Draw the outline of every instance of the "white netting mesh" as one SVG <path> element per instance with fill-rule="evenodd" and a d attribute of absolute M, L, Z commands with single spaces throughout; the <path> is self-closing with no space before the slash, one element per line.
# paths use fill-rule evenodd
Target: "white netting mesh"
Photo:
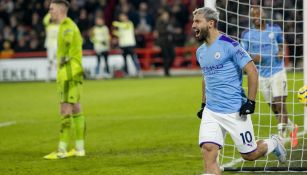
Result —
<path fill-rule="evenodd" d="M 287 47 L 286 48 L 286 54 L 284 62 L 286 66 L 288 82 L 288 91 L 287 106 L 289 119 L 299 126 L 299 145 L 292 149 L 288 138 L 286 145 L 289 161 L 285 164 L 278 163 L 277 159 L 272 155 L 253 162 L 243 161 L 228 134 L 226 140 L 226 144 L 221 152 L 219 160 L 221 165 L 225 167 L 241 169 L 248 169 L 252 167 L 256 170 L 295 170 L 307 167 L 307 140 L 303 131 L 304 113 L 303 105 L 299 104 L 296 95 L 299 88 L 303 86 L 304 82 L 303 77 L 303 0 L 216 0 L 216 7 L 220 14 L 219 30 L 239 41 L 241 40 L 241 35 L 244 30 L 249 29 L 253 27 L 250 16 L 252 6 L 257 5 L 262 7 L 266 13 L 268 19 L 266 23 L 273 24 L 277 24 L 281 27 Z M 257 110 L 253 117 L 254 128 L 256 139 L 264 139 L 273 134 L 277 134 L 277 121 L 274 113 L 264 100 L 261 93 L 258 91 L 257 100 Z"/>

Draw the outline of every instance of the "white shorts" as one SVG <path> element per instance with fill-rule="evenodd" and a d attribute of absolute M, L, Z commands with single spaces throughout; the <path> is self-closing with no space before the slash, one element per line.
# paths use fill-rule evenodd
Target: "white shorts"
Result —
<path fill-rule="evenodd" d="M 286 96 L 288 95 L 287 86 L 287 79 L 286 72 L 287 71 L 283 70 L 276 73 L 270 77 L 265 78 L 260 76 L 259 79 L 260 90 L 262 93 L 266 102 L 268 103 L 272 103 L 274 97 L 279 97 Z"/>
<path fill-rule="evenodd" d="M 246 120 L 244 121 L 241 119 L 238 112 L 236 113 L 225 114 L 214 112 L 206 108 L 205 108 L 203 112 L 199 133 L 199 145 L 201 146 L 205 143 L 213 143 L 217 145 L 221 148 L 223 147 L 225 138 L 227 132 L 229 133 L 236 147 L 240 153 L 244 154 L 252 152 L 256 150 L 257 146 L 254 135 L 253 127 L 250 114 L 248 115 Z"/>

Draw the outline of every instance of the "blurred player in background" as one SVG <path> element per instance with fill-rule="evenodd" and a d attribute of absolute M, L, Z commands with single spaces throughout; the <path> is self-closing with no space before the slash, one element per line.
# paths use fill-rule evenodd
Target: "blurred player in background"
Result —
<path fill-rule="evenodd" d="M 60 96 L 60 105 L 61 121 L 60 138 L 57 151 L 49 154 L 44 157 L 46 159 L 58 159 L 73 156 L 85 156 L 84 144 L 85 126 L 85 118 L 81 111 L 80 96 L 83 79 L 82 56 L 82 38 L 79 30 L 76 24 L 71 19 L 66 16 L 69 8 L 69 3 L 65 0 L 52 0 L 49 11 L 52 19 L 59 25 L 58 37 L 57 62 L 58 67 L 57 74 L 57 79 L 58 89 Z M 68 152 L 67 151 L 68 144 L 71 136 L 70 130 L 74 129 L 76 137 L 75 144 L 75 148 Z M 73 123 L 75 127 L 72 127 Z"/>
<path fill-rule="evenodd" d="M 105 70 L 108 78 L 110 75 L 110 70 L 108 62 L 108 53 L 110 49 L 110 35 L 108 27 L 105 24 L 104 19 L 100 17 L 96 17 L 95 21 L 95 25 L 92 29 L 90 35 L 91 42 L 93 43 L 97 58 L 97 63 L 95 72 L 97 77 L 99 78 L 100 74 L 100 68 L 101 56 L 105 57 L 104 58 L 105 64 Z"/>
<path fill-rule="evenodd" d="M 170 76 L 170 70 L 172 66 L 175 59 L 175 48 L 173 40 L 174 26 L 171 21 L 170 17 L 170 13 L 166 10 L 163 10 L 157 22 L 156 28 L 157 42 L 157 43 L 161 49 L 163 62 L 164 71 L 164 75 L 166 76 Z"/>
<path fill-rule="evenodd" d="M 49 13 L 47 13 L 44 18 L 43 21 L 43 23 L 45 27 L 46 36 L 45 41 L 45 47 L 47 50 L 47 57 L 48 61 L 47 74 L 47 78 L 46 80 L 47 82 L 51 80 L 51 72 L 56 69 L 56 61 L 57 43 L 57 37 L 59 26 L 59 24 L 56 24 L 53 20 L 52 22 L 51 17 Z"/>
<path fill-rule="evenodd" d="M 129 72 L 127 64 L 127 56 L 130 55 L 135 66 L 137 71 L 137 75 L 140 77 L 142 76 L 141 72 L 141 68 L 139 62 L 135 53 L 134 54 L 134 49 L 136 45 L 136 42 L 133 23 L 128 18 L 127 14 L 123 13 L 122 12 L 119 16 L 119 21 L 115 21 L 111 24 L 118 29 L 114 31 L 114 35 L 118 37 L 119 42 L 119 46 L 122 50 L 123 51 L 124 65 L 124 70 L 127 75 L 129 75 Z"/>
<path fill-rule="evenodd" d="M 229 132 L 235 144 L 243 159 L 251 161 L 267 155 L 274 151 L 280 162 L 286 162 L 286 150 L 283 146 L 281 138 L 275 135 L 268 139 L 255 141 L 253 126 L 250 114 L 254 113 L 255 105 L 255 101 L 258 85 L 258 76 L 257 69 L 249 55 L 242 48 L 238 42 L 219 32 L 217 28 L 218 16 L 218 12 L 212 8 L 205 7 L 194 10 L 193 14 L 194 16 L 192 27 L 198 40 L 205 42 L 198 49 L 196 53 L 197 59 L 200 65 L 204 77 L 203 81 L 202 107 L 197 117 L 202 118 L 200 126 L 199 137 L 199 144 L 202 149 L 204 161 L 205 174 L 221 174 L 217 160 L 218 156 L 218 150 L 223 147 L 226 132 Z M 246 98 L 242 85 L 242 69 L 247 73 L 248 85 L 248 95 Z"/>
<path fill-rule="evenodd" d="M 286 71 L 284 65 L 284 42 L 283 33 L 279 25 L 274 25 L 266 24 L 265 19 L 266 19 L 266 15 L 263 9 L 259 7 L 255 7 L 251 9 L 251 16 L 254 28 L 247 30 L 242 33 L 241 43 L 244 49 L 249 52 L 254 61 L 257 65 L 258 71 L 260 75 L 259 81 L 260 85 L 260 90 L 262 93 L 266 102 L 270 105 L 278 120 L 278 124 L 277 126 L 279 135 L 285 138 L 286 136 L 286 127 L 290 131 L 291 145 L 293 147 L 297 146 L 298 142 L 297 134 L 298 128 L 288 117 L 286 101 L 288 92 L 287 89 L 287 80 Z"/>

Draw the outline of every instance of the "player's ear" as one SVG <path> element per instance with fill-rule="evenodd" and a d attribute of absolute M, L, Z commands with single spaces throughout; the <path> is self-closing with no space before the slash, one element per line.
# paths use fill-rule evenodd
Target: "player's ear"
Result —
<path fill-rule="evenodd" d="M 210 28 L 214 28 L 214 21 L 212 20 L 209 21 L 209 26 Z"/>

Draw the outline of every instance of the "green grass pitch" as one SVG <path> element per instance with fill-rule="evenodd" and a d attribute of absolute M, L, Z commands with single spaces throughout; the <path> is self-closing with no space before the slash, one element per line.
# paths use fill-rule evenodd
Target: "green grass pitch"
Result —
<path fill-rule="evenodd" d="M 201 102 L 201 76 L 195 77 L 161 78 L 125 79 L 98 81 L 85 81 L 83 89 L 82 103 L 84 113 L 87 119 L 87 133 L 86 144 L 87 156 L 82 158 L 71 158 L 60 160 L 48 161 L 41 158 L 46 154 L 56 150 L 58 139 L 59 123 L 59 112 L 58 97 L 56 91 L 56 84 L 40 82 L 30 83 L 1 83 L 0 88 L 0 123 L 12 121 L 16 124 L 0 128 L 0 175 L 39 175 L 46 174 L 109 175 L 196 175 L 202 174 L 202 158 L 198 144 L 198 133 L 199 121 L 196 114 Z M 299 107 L 295 113 L 302 113 L 303 107 Z M 263 104 L 263 109 L 268 110 L 267 105 Z M 228 172 L 223 174 L 232 174 Z"/>

